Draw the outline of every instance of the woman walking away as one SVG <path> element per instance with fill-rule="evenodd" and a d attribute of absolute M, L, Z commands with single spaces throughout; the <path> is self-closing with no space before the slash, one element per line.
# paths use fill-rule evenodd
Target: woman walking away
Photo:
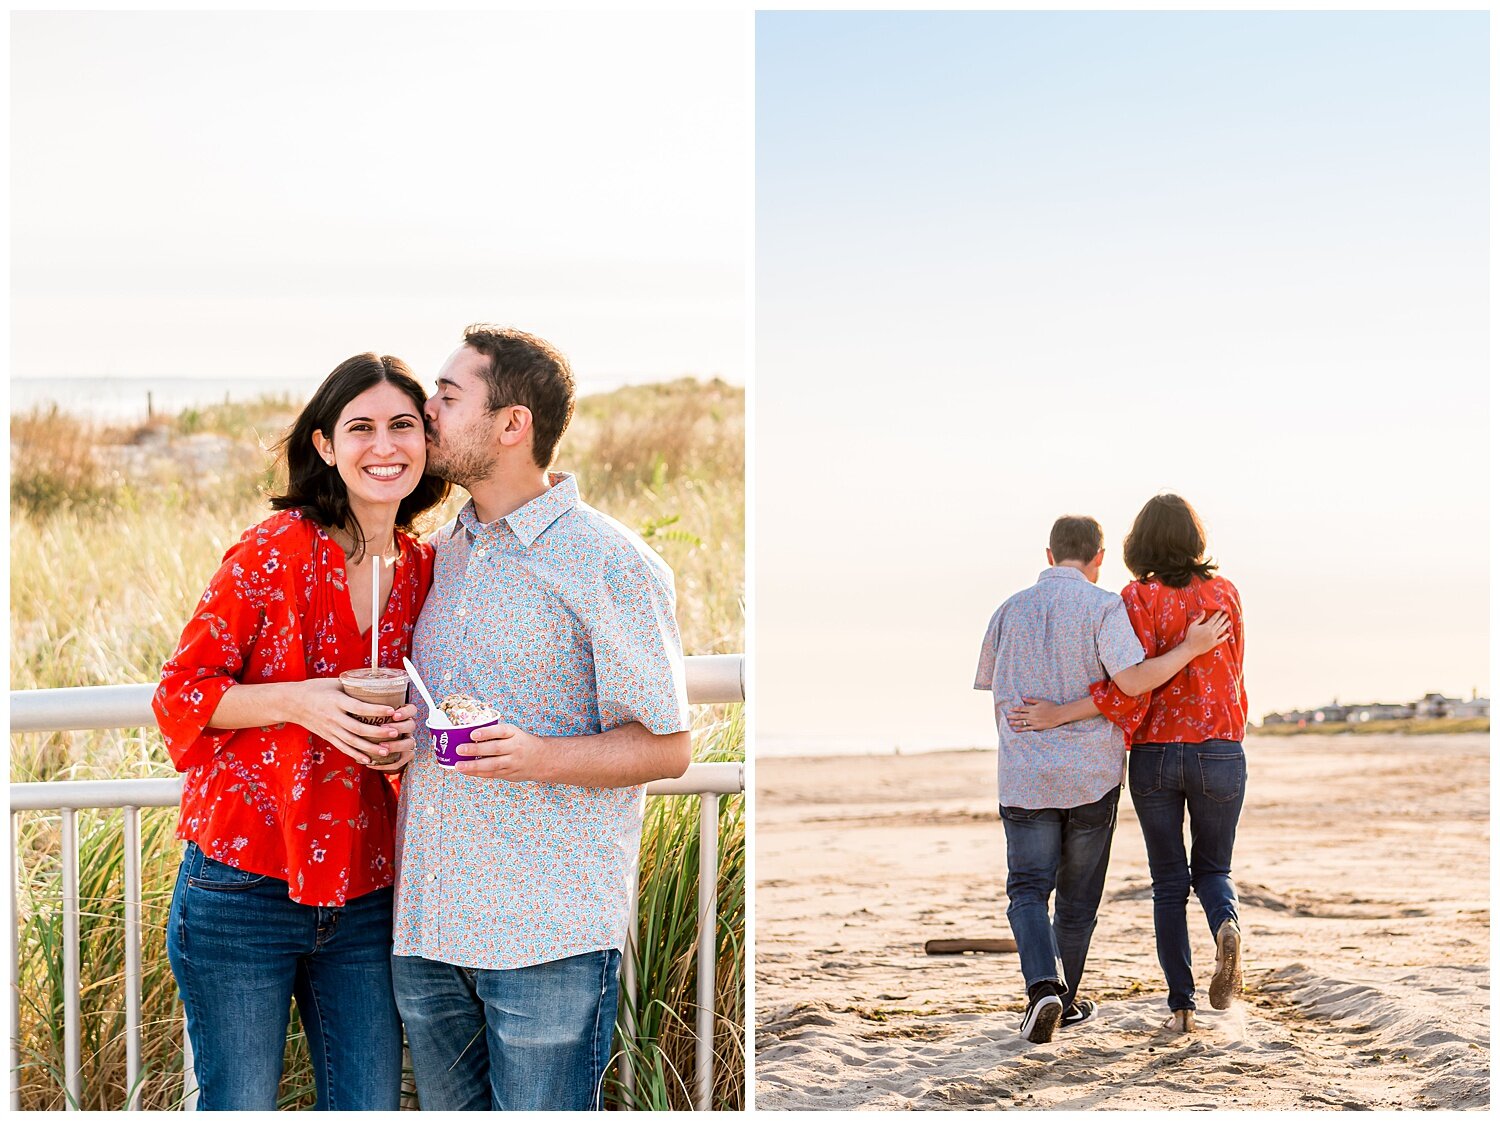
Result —
<path fill-rule="evenodd" d="M 185 1007 L 203 1109 L 274 1110 L 292 1001 L 297 1003 L 312 1055 L 318 1109 L 395 1110 L 400 1106 L 401 1032 L 390 976 L 397 777 L 413 752 L 414 710 L 399 696 L 382 705 L 344 695 L 339 674 L 369 666 L 374 643 L 379 667 L 400 668 L 432 574 L 432 549 L 409 536 L 414 519 L 445 497 L 447 485 L 425 474 L 424 392 L 399 360 L 364 353 L 339 365 L 318 389 L 283 442 L 289 487 L 270 501 L 278 513 L 248 530 L 225 555 L 164 669 L 152 704 L 172 759 L 185 777 L 177 836 L 187 842 L 168 917 L 167 950 Z"/>
<path fill-rule="evenodd" d="M 1109 682 L 1093 683 L 1088 697 L 1061 706 L 1031 699 L 1011 712 L 1012 728 L 1045 728 L 1102 714 L 1123 728 L 1130 741 L 1128 778 L 1132 800 L 1143 834 L 1151 873 L 1157 953 L 1168 986 L 1169 1028 L 1193 1031 L 1196 1006 L 1186 912 L 1189 889 L 1197 895 L 1216 945 L 1216 962 L 1208 993 L 1214 1009 L 1227 1009 L 1243 987 L 1243 938 L 1231 868 L 1234 839 L 1246 789 L 1246 764 L 1242 745 L 1247 711 L 1243 674 L 1244 635 L 1239 593 L 1206 556 L 1206 536 L 1192 505 L 1169 493 L 1150 499 L 1139 513 L 1124 544 L 1124 562 L 1135 578 L 1121 593 L 1130 618 L 1149 659 L 1177 645 L 1199 613 L 1226 612 L 1232 627 L 1229 639 L 1193 661 L 1160 688 L 1133 698 Z M 1183 841 L 1184 816 L 1189 822 L 1191 847 Z"/>

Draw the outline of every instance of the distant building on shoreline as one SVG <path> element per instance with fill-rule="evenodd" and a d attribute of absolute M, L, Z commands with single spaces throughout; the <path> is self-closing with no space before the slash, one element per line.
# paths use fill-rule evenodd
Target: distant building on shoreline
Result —
<path fill-rule="evenodd" d="M 1427 693 L 1421 700 L 1404 703 L 1372 703 L 1345 705 L 1335 700 L 1330 704 L 1317 709 L 1267 713 L 1262 720 L 1262 725 L 1290 725 L 1302 727 L 1312 724 L 1367 723 L 1373 721 L 1489 718 L 1490 699 L 1478 696 L 1476 689 L 1468 700 L 1447 697 L 1438 693 Z"/>
<path fill-rule="evenodd" d="M 1449 709 L 1448 715 L 1453 718 L 1488 718 L 1490 714 L 1490 702 L 1488 698 L 1482 698 L 1475 696 L 1469 700 L 1454 702 Z"/>

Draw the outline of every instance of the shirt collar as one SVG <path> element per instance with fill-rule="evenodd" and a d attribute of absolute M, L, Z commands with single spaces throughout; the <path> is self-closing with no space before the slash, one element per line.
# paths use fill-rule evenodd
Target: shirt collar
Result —
<path fill-rule="evenodd" d="M 1043 570 L 1038 577 L 1039 581 L 1051 579 L 1074 579 L 1089 582 L 1085 574 L 1079 570 L 1068 566 L 1056 565 Z"/>
<path fill-rule="evenodd" d="M 580 500 L 575 476 L 570 472 L 549 473 L 549 487 L 544 493 L 509 514 L 488 523 L 478 522 L 472 498 L 459 512 L 458 522 L 475 539 L 498 531 L 501 522 L 506 523 L 524 547 L 528 547 L 560 517 L 578 505 Z"/>

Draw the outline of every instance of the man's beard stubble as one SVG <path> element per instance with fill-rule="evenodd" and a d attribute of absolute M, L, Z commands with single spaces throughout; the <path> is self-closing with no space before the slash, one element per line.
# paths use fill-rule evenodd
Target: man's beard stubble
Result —
<path fill-rule="evenodd" d="M 472 491 L 472 484 L 482 482 L 491 477 L 496 466 L 493 457 L 485 455 L 481 449 L 471 447 L 446 450 L 436 443 L 428 443 L 427 471 L 452 484 Z"/>

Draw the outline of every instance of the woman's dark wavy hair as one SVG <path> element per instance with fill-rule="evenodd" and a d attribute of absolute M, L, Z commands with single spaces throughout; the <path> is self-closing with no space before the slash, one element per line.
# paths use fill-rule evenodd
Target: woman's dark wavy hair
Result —
<path fill-rule="evenodd" d="M 1206 555 L 1206 535 L 1200 519 L 1193 507 L 1185 499 L 1173 494 L 1163 494 L 1151 498 L 1139 512 L 1123 545 L 1124 564 L 1138 580 L 1158 579 L 1169 587 L 1185 588 L 1195 576 L 1205 580 L 1210 578 L 1219 566 Z"/>
<path fill-rule="evenodd" d="M 347 530 L 355 539 L 357 559 L 364 554 L 367 541 L 350 508 L 346 486 L 336 467 L 328 465 L 313 447 L 313 432 L 320 431 L 330 438 L 344 409 L 358 395 L 383 382 L 393 384 L 412 400 L 420 419 L 427 396 L 404 362 L 396 358 L 367 352 L 344 361 L 327 376 L 277 446 L 277 453 L 286 462 L 288 483 L 284 493 L 270 495 L 270 505 L 277 510 L 297 510 L 324 527 Z M 395 528 L 412 533 L 415 520 L 448 497 L 449 483 L 425 472 L 414 490 L 399 504 Z"/>

